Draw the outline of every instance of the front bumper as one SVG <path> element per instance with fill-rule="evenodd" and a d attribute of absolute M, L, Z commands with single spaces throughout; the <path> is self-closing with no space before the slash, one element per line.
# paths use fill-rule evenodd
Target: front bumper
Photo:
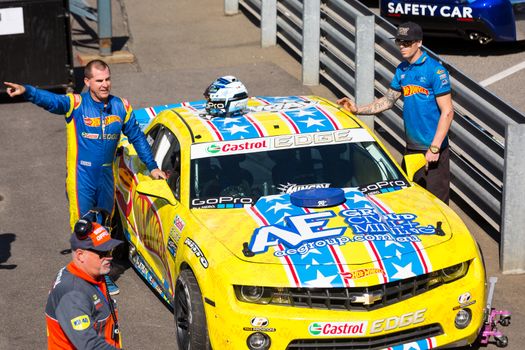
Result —
<path fill-rule="evenodd" d="M 345 349 L 349 348 L 366 349 L 402 348 L 403 344 L 416 342 L 421 350 L 444 346 L 448 344 L 469 344 L 474 342 L 484 322 L 485 292 L 485 279 L 483 267 L 479 259 L 474 259 L 466 276 L 458 280 L 397 303 L 370 311 L 351 311 L 275 305 L 263 305 L 241 302 L 237 300 L 231 284 L 224 284 L 220 291 L 214 291 L 217 298 L 213 304 L 209 303 L 205 305 L 208 324 L 208 328 L 213 348 L 218 349 L 226 348 L 247 349 L 247 339 L 250 334 L 257 332 L 266 333 L 271 340 L 270 349 L 307 349 L 307 345 L 320 349 Z M 455 325 L 455 318 L 460 309 L 469 309 L 472 315 L 471 323 L 465 329 L 458 329 Z M 468 293 L 470 297 L 466 301 L 464 296 Z"/>

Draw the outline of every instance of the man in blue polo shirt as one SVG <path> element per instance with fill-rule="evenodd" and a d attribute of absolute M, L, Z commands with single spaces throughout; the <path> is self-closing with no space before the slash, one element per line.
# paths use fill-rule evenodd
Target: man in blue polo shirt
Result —
<path fill-rule="evenodd" d="M 402 95 L 404 103 L 403 114 L 406 139 L 406 153 L 424 153 L 427 161 L 427 169 L 416 174 L 414 180 L 420 184 L 448 205 L 449 197 L 449 184 L 450 180 L 449 161 L 448 132 L 454 116 L 451 94 L 450 81 L 448 71 L 438 62 L 421 49 L 423 34 L 421 27 L 412 21 L 399 25 L 395 38 L 395 41 L 399 48 L 404 61 L 398 65 L 393 79 L 386 95 L 365 106 L 358 106 L 347 97 L 342 98 L 337 101 L 342 107 L 355 114 L 368 115 L 374 115 L 393 107 L 397 99 Z"/>

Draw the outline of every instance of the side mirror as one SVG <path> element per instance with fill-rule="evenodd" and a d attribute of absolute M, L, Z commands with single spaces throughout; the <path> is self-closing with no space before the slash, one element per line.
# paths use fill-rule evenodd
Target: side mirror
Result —
<path fill-rule="evenodd" d="M 422 168 L 426 165 L 426 159 L 424 154 L 418 153 L 414 153 L 416 154 L 409 154 L 404 156 L 404 163 L 406 168 L 406 172 L 409 180 L 412 181 L 416 172 Z"/>
<path fill-rule="evenodd" d="M 144 195 L 161 198 L 164 199 L 174 206 L 178 203 L 173 194 L 165 179 L 158 180 L 144 181 L 139 183 L 136 189 L 137 192 Z"/>

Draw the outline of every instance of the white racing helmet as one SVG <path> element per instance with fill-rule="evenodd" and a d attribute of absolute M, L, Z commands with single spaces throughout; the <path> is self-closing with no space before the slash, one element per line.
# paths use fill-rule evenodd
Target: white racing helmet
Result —
<path fill-rule="evenodd" d="M 242 114 L 247 107 L 248 97 L 248 93 L 246 88 L 243 83 L 233 76 L 224 76 L 218 78 L 210 84 L 203 94 L 207 101 L 206 106 L 206 110 L 209 115 L 220 117 L 226 117 L 237 114 Z"/>

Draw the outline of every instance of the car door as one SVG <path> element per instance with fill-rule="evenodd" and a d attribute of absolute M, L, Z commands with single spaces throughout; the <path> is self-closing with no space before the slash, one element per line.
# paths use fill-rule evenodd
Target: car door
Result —
<path fill-rule="evenodd" d="M 179 180 L 180 168 L 180 144 L 174 134 L 167 128 L 162 126 L 156 135 L 152 147 L 152 152 L 157 164 L 168 176 L 168 180 L 153 180 L 149 177 L 137 175 L 138 182 L 137 189 L 133 195 L 133 205 L 134 229 L 138 239 L 137 249 L 144 259 L 148 268 L 154 275 L 160 288 L 159 292 L 169 296 L 173 295 L 172 275 L 174 259 L 176 252 L 176 229 L 181 219 L 177 219 L 176 209 L 179 205 L 180 184 Z M 150 196 L 140 192 L 140 182 L 154 182 L 169 189 L 177 201 L 172 202 L 160 197 Z M 159 182 L 166 181 L 168 186 Z"/>

